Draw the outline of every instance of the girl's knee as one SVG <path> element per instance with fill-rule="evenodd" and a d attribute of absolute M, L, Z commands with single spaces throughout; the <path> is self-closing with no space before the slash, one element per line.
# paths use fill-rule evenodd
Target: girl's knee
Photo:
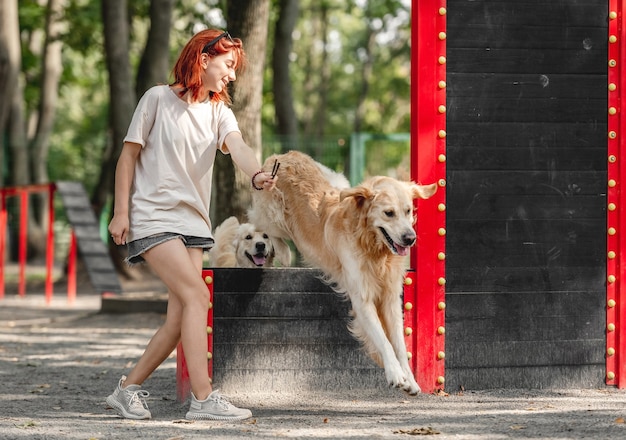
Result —
<path fill-rule="evenodd" d="M 183 309 L 201 310 L 206 312 L 209 308 L 210 304 L 210 294 L 207 288 L 203 288 L 201 289 L 197 289 L 197 291 L 185 298 L 183 302 Z"/>

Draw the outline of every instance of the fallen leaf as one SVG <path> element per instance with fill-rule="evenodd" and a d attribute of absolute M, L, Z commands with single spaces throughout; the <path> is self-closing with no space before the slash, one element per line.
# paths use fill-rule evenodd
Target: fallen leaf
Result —
<path fill-rule="evenodd" d="M 183 419 L 177 419 L 179 420 L 175 420 L 171 423 L 180 424 L 191 424 L 195 423 L 191 420 Z"/>
<path fill-rule="evenodd" d="M 325 423 L 325 424 L 329 422 L 329 419 L 328 418 L 324 418 L 323 423 Z"/>
<path fill-rule="evenodd" d="M 440 432 L 435 430 L 431 427 L 423 427 L 421 428 L 415 428 L 407 430 L 403 429 L 401 429 L 393 431 L 394 434 L 421 435 L 435 435 L 440 434 Z"/>
<path fill-rule="evenodd" d="M 514 425 L 510 426 L 510 429 L 515 430 L 519 430 L 526 429 L 526 426 L 522 425 Z"/>
<path fill-rule="evenodd" d="M 620 424 L 624 424 L 625 423 L 625 419 L 621 417 L 620 417 L 616 419 L 615 422 L 616 423 Z"/>

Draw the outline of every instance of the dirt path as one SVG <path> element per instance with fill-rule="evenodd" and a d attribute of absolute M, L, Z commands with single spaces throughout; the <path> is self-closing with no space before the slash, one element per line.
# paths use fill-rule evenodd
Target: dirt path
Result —
<path fill-rule="evenodd" d="M 154 418 L 149 421 L 120 420 L 103 402 L 119 378 L 138 356 L 162 318 L 157 314 L 99 315 L 99 297 L 93 296 L 80 297 L 71 308 L 62 296 L 46 307 L 41 298 L 30 296 L 26 301 L 9 296 L 0 302 L 0 438 L 5 439 L 225 439 L 303 438 L 324 439 L 406 439 L 421 435 L 431 435 L 439 439 L 621 439 L 626 438 L 626 391 L 609 388 L 597 390 L 553 390 L 545 391 L 511 390 L 467 391 L 446 396 L 422 395 L 412 398 L 393 390 L 375 390 L 366 393 L 356 392 L 294 394 L 290 393 L 249 394 L 242 390 L 228 393 L 232 401 L 253 411 L 253 419 L 237 423 L 213 422 L 188 422 L 183 420 L 188 405 L 176 402 L 175 357 L 170 358 L 144 385 L 151 393 L 148 402 Z"/>

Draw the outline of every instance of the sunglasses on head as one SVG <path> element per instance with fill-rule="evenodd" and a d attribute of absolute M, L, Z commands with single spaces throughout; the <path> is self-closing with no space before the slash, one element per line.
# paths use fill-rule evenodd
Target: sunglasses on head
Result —
<path fill-rule="evenodd" d="M 217 37 L 207 43 L 204 47 L 202 51 L 204 53 L 205 53 L 214 45 L 223 38 L 227 38 L 230 42 L 234 43 L 233 40 L 228 31 L 221 33 L 218 37 Z"/>

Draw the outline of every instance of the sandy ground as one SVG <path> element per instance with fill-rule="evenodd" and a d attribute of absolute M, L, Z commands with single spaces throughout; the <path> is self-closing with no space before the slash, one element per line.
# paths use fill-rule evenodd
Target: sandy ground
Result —
<path fill-rule="evenodd" d="M 248 439 L 280 438 L 345 439 L 406 439 L 418 436 L 433 436 L 440 439 L 626 439 L 626 391 L 613 388 L 586 390 L 500 390 L 452 392 L 448 395 L 423 395 L 409 397 L 398 391 L 386 390 L 326 392 L 254 394 L 241 390 L 229 396 L 234 404 L 252 409 L 253 419 L 242 422 L 190 422 L 183 420 L 189 404 L 176 401 L 176 364 L 174 356 L 167 360 L 143 386 L 151 393 L 147 400 L 153 415 L 150 421 L 121 420 L 105 403 L 105 399 L 139 354 L 164 317 L 151 313 L 118 315 L 99 314 L 100 300 L 97 295 L 80 296 L 72 305 L 60 294 L 47 306 L 41 295 L 28 295 L 24 298 L 7 295 L 0 303 L 0 439 Z"/>

